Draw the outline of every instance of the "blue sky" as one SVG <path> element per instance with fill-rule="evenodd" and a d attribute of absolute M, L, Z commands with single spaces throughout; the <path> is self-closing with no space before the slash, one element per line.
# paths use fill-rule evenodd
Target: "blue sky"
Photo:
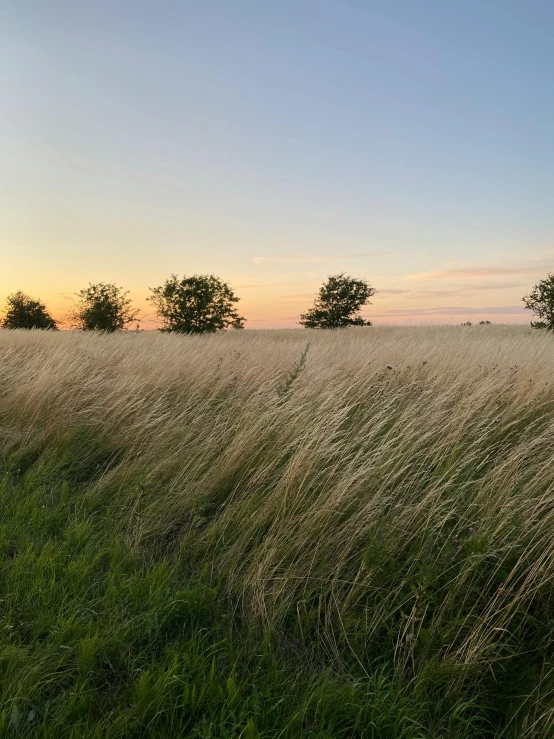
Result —
<path fill-rule="evenodd" d="M 172 273 L 214 272 L 234 285 L 251 326 L 294 326 L 326 275 L 341 271 L 369 279 L 378 290 L 369 313 L 379 322 L 444 322 L 487 317 L 495 321 L 527 321 L 520 300 L 538 278 L 554 267 L 553 3 L 535 0 L 423 1 L 300 0 L 102 1 L 21 0 L 0 9 L 0 54 L 3 96 L 0 135 L 2 161 L 0 243 L 4 268 L 0 276 L 0 295 L 19 288 L 43 298 L 61 316 L 74 292 L 94 280 L 114 281 L 128 288 L 148 319 L 147 290 Z"/>

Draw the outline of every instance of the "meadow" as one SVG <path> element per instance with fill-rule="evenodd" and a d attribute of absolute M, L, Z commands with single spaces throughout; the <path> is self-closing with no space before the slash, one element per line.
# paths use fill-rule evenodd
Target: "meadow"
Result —
<path fill-rule="evenodd" d="M 163 335 L 153 332 L 100 335 L 76 332 L 0 331 L 0 737 L 119 738 L 123 737 L 449 739 L 491 737 L 545 739 L 554 735 L 554 343 L 553 335 L 523 327 L 468 326 L 431 328 L 376 327 L 333 331 L 234 331 L 211 336 Z"/>

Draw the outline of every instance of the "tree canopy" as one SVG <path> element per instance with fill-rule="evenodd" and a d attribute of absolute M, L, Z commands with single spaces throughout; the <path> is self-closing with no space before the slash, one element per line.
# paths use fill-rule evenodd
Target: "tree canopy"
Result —
<path fill-rule="evenodd" d="M 369 303 L 371 297 L 375 294 L 375 290 L 367 281 L 350 277 L 344 274 L 330 276 L 322 286 L 312 308 L 306 313 L 301 315 L 300 324 L 307 328 L 337 328 L 349 326 L 369 326 L 372 322 L 364 320 L 360 313 L 361 308 Z"/>
<path fill-rule="evenodd" d="M 158 315 L 164 323 L 160 331 L 186 333 L 211 333 L 228 328 L 244 328 L 244 317 L 240 316 L 234 305 L 239 301 L 228 284 L 213 275 L 198 275 L 179 277 L 171 275 L 162 286 L 150 288 L 152 295 L 149 299 L 154 305 Z"/>
<path fill-rule="evenodd" d="M 88 288 L 82 289 L 77 295 L 79 300 L 75 308 L 70 314 L 70 321 L 75 328 L 87 331 L 100 331 L 110 333 L 123 329 L 136 319 L 137 311 L 132 308 L 132 303 L 126 291 L 112 283 L 98 283 L 90 284 Z"/>
<path fill-rule="evenodd" d="M 31 298 L 21 291 L 8 295 L 4 318 L 0 322 L 1 328 L 16 329 L 46 329 L 55 330 L 58 328 L 57 323 L 48 312 L 45 305 L 39 300 Z"/>
<path fill-rule="evenodd" d="M 523 299 L 526 309 L 532 311 L 541 321 L 531 322 L 531 326 L 535 328 L 543 328 L 554 332 L 554 274 L 549 274 L 546 278 L 537 283 L 529 295 L 525 296 Z"/>

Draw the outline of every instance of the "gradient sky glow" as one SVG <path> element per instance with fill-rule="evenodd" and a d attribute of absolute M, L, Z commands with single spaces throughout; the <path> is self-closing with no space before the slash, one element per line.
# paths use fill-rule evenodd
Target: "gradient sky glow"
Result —
<path fill-rule="evenodd" d="M 250 327 L 294 326 L 327 275 L 341 271 L 371 280 L 378 292 L 368 313 L 380 324 L 478 321 L 529 322 L 520 299 L 538 279 L 554 268 L 554 6 L 551 0 L 201 0 L 17 0 L 0 8 L 1 113 L 0 118 L 0 298 L 19 288 L 46 301 L 56 317 L 66 312 L 73 294 L 91 281 L 113 281 L 129 289 L 150 326 L 147 286 L 159 285 L 168 275 L 212 272 L 232 283 Z"/>

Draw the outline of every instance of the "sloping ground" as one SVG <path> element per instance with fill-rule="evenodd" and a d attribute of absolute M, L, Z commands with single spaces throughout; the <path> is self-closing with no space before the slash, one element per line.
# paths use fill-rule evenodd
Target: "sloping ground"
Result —
<path fill-rule="evenodd" d="M 522 328 L 482 326 L 433 329 L 370 328 L 339 332 L 249 331 L 206 337 L 180 337 L 152 334 L 97 336 L 60 332 L 0 332 L 0 736 L 81 737 L 435 737 L 551 737 L 554 733 L 554 337 Z"/>

